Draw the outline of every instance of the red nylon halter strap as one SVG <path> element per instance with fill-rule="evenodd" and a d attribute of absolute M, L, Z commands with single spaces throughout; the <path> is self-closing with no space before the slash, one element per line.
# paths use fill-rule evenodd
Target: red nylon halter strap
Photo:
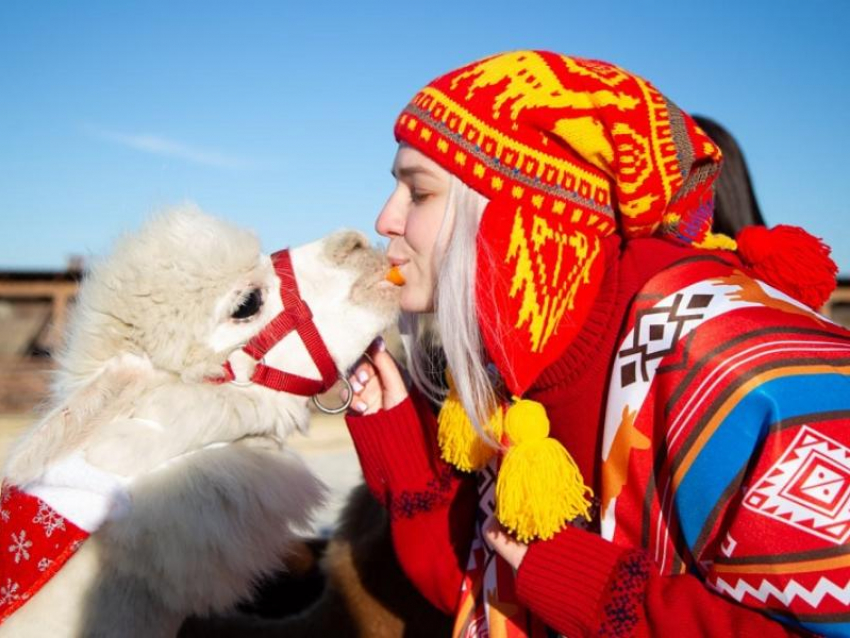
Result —
<path fill-rule="evenodd" d="M 315 325 L 310 308 L 300 296 L 289 252 L 287 248 L 270 256 L 280 281 L 280 292 L 284 309 L 244 346 L 243 350 L 258 362 L 251 377 L 252 382 L 280 391 L 303 396 L 311 396 L 327 391 L 338 379 L 337 368 Z M 310 379 L 268 366 L 261 360 L 270 350 L 293 330 L 298 333 L 322 376 L 321 380 Z M 234 374 L 228 362 L 225 366 L 226 380 L 233 380 Z"/>

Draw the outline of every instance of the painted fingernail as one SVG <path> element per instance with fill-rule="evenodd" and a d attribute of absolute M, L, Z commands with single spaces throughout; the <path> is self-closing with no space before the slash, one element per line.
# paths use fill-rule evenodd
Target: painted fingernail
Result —
<path fill-rule="evenodd" d="M 363 385 L 356 380 L 353 380 L 351 383 L 352 388 L 355 393 L 359 393 L 363 391 L 364 387 Z"/>
<path fill-rule="evenodd" d="M 360 382 L 364 384 L 368 382 L 369 378 L 369 376 L 367 372 L 363 370 L 361 370 L 357 372 L 357 378 Z"/>
<path fill-rule="evenodd" d="M 358 401 L 354 404 L 353 408 L 359 412 L 365 412 L 368 407 L 366 403 L 362 401 Z"/>
<path fill-rule="evenodd" d="M 386 349 L 386 345 L 385 341 L 383 337 L 379 336 L 376 340 L 376 347 L 378 351 L 385 351 Z"/>

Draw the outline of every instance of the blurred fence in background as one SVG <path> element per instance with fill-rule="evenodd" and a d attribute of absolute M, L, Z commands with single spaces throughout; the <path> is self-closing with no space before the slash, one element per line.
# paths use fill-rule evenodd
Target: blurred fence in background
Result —
<path fill-rule="evenodd" d="M 58 346 L 82 276 L 81 264 L 75 260 L 66 271 L 46 272 L 30 272 L 0 271 L 0 415 L 17 415 L 29 413 L 45 398 L 53 365 L 51 354 Z M 850 328 L 850 279 L 841 278 L 837 290 L 821 311 L 833 320 Z"/>

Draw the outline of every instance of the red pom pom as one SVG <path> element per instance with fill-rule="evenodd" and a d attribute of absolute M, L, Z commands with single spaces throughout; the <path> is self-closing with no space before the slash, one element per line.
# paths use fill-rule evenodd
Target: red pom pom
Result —
<path fill-rule="evenodd" d="M 830 257 L 831 249 L 818 238 L 811 235 L 801 228 L 787 225 L 779 225 L 771 229 L 761 226 L 746 226 L 737 236 L 738 254 L 757 278 L 815 309 L 822 307 L 836 287 L 837 266 Z"/>

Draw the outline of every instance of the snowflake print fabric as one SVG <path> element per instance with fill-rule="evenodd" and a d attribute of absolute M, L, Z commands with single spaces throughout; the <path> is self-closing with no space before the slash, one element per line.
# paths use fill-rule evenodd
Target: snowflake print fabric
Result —
<path fill-rule="evenodd" d="M 34 523 L 40 523 L 44 528 L 44 532 L 46 537 L 50 538 L 52 534 L 55 530 L 65 530 L 64 523 L 65 519 L 56 512 L 45 503 L 41 503 L 39 509 L 37 516 L 33 520 Z"/>
<path fill-rule="evenodd" d="M 49 580 L 76 551 L 89 534 L 59 514 L 43 501 L 13 486 L 4 484 L 0 493 L 0 623 L 26 602 Z"/>
<path fill-rule="evenodd" d="M 26 530 L 24 529 L 17 533 L 12 533 L 12 544 L 8 547 L 8 551 L 14 554 L 14 560 L 15 564 L 19 564 L 23 557 L 23 560 L 29 560 L 30 556 L 28 549 L 32 547 L 33 543 L 26 538 Z"/>

